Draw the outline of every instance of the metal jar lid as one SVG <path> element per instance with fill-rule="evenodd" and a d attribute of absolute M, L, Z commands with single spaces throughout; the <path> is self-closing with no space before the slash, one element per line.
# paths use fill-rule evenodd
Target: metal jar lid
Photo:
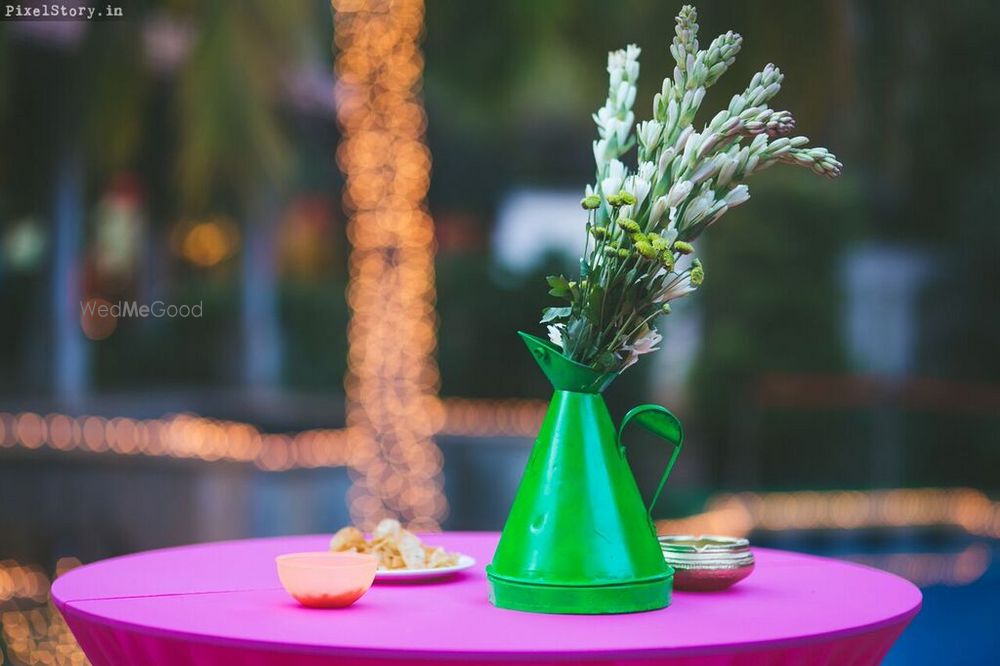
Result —
<path fill-rule="evenodd" d="M 665 560 L 675 571 L 675 588 L 683 590 L 695 590 L 704 591 L 724 589 L 748 576 L 754 568 L 754 557 L 749 548 L 749 540 L 742 538 L 708 535 L 699 536 L 682 535 L 657 537 Z"/>

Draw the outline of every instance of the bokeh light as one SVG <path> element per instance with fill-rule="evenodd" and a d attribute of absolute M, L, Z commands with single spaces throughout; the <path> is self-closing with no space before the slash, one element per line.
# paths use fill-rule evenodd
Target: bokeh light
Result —
<path fill-rule="evenodd" d="M 441 426 L 441 408 L 437 398 L 439 378 L 435 360 L 436 334 L 433 224 L 424 204 L 430 178 L 430 155 L 424 141 L 426 121 L 420 96 L 423 62 L 418 42 L 423 26 L 424 6 L 420 0 L 334 0 L 338 120 L 344 133 L 336 159 L 346 178 L 344 205 L 349 214 L 347 233 L 352 246 L 348 295 L 351 318 L 348 333 L 347 426 L 356 436 L 359 450 L 350 499 L 351 516 L 359 525 L 370 526 L 385 516 L 397 516 L 416 529 L 437 529 L 447 510 L 440 475 L 443 458 L 432 437 Z"/>

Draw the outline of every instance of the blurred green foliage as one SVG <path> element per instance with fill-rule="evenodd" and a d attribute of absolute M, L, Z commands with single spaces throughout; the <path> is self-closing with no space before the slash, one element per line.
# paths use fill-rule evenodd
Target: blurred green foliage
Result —
<path fill-rule="evenodd" d="M 720 477 L 726 464 L 746 442 L 733 441 L 734 427 L 751 396 L 754 381 L 768 372 L 840 374 L 849 370 L 842 345 L 840 317 L 843 308 L 838 265 L 843 252 L 861 235 L 859 211 L 852 180 L 824 181 L 799 173 L 788 174 L 773 169 L 757 177 L 751 188 L 752 201 L 729 214 L 706 234 L 701 252 L 706 268 L 706 281 L 696 296 L 704 313 L 702 352 L 696 367 L 693 385 L 699 415 L 698 424 L 713 452 L 708 457 Z M 831 446 L 843 435 L 817 428 L 817 435 L 828 432 Z"/>

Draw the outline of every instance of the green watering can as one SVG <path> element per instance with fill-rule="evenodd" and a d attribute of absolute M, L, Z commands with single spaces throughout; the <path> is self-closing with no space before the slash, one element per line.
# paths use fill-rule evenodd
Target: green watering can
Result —
<path fill-rule="evenodd" d="M 674 571 L 664 562 L 650 513 L 676 460 L 684 436 L 680 422 L 666 409 L 657 405 L 641 405 L 629 411 L 616 431 L 601 393 L 619 373 L 602 374 L 566 358 L 555 345 L 523 332 L 519 333 L 555 390 L 530 456 L 493 560 L 486 570 L 490 585 L 490 601 L 498 607 L 542 613 L 606 614 L 645 611 L 666 607 L 670 602 Z M 672 446 L 667 466 L 648 508 L 643 503 L 621 440 L 622 432 L 633 422 L 667 441 Z"/>

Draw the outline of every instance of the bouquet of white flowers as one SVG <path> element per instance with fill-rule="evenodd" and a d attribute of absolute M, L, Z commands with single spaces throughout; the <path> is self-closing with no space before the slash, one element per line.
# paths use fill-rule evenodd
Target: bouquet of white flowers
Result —
<path fill-rule="evenodd" d="M 733 96 L 727 109 L 720 111 L 698 132 L 693 124 L 707 88 L 715 83 L 734 61 L 743 43 L 741 36 L 730 31 L 714 39 L 707 49 L 699 49 L 696 9 L 684 5 L 676 19 L 676 32 L 670 50 L 677 64 L 652 102 L 652 118 L 633 127 L 640 49 L 634 45 L 608 54 L 609 91 L 606 103 L 594 115 L 599 137 L 593 144 L 597 181 L 587 187 L 581 206 L 588 212 L 587 244 L 577 281 L 561 275 L 548 277 L 551 295 L 569 301 L 567 306 L 546 308 L 541 321 L 548 326 L 549 338 L 570 359 L 603 372 L 620 371 L 634 363 L 640 355 L 654 350 L 661 337 L 654 324 L 659 316 L 670 313 L 670 302 L 695 290 L 704 280 L 704 267 L 694 255 L 693 241 L 724 214 L 750 198 L 746 178 L 778 162 L 807 167 L 819 175 L 839 176 L 843 165 L 825 148 L 809 146 L 806 136 L 790 136 L 796 125 L 789 111 L 771 109 L 769 102 L 779 92 L 783 74 L 771 63 L 754 75 L 744 92 Z M 618 159 L 637 146 L 637 166 L 632 170 Z"/>

